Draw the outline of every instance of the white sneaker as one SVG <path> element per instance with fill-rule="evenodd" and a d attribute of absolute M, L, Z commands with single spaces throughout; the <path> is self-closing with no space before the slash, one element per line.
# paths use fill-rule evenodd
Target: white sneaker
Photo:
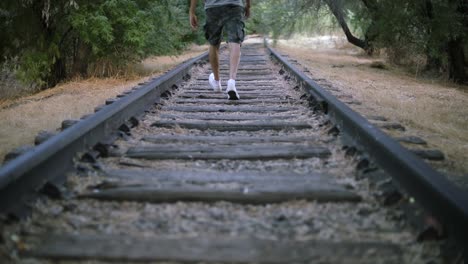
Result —
<path fill-rule="evenodd" d="M 221 80 L 217 81 L 215 80 L 214 73 L 211 73 L 209 76 L 209 82 L 212 88 L 215 92 L 222 92 Z"/>
<path fill-rule="evenodd" d="M 228 82 L 228 86 L 226 92 L 228 95 L 228 99 L 231 100 L 239 100 L 240 98 L 239 94 L 237 92 L 235 85 L 235 80 L 231 79 Z"/>

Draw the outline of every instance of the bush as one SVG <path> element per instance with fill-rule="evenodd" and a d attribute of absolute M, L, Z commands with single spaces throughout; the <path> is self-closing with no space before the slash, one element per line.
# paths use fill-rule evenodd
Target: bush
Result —
<path fill-rule="evenodd" d="M 384 50 L 396 64 L 415 64 L 419 67 L 421 61 L 426 61 L 425 69 L 446 72 L 452 80 L 462 83 L 468 81 L 468 76 L 466 72 L 467 61 L 466 50 L 468 41 L 468 0 L 426 0 L 422 1 L 406 0 L 383 1 L 371 0 L 354 1 L 350 0 L 299 0 L 295 1 L 277 0 L 270 1 L 264 0 L 259 0 L 255 11 L 255 16 L 260 16 L 254 25 L 261 32 L 277 37 L 281 34 L 287 36 L 295 32 L 319 32 L 323 25 L 333 26 L 333 22 L 328 24 L 326 18 L 333 15 L 336 25 L 342 29 L 349 42 L 363 49 L 370 54 L 377 50 Z M 328 15 L 322 15 L 325 9 Z"/>
<path fill-rule="evenodd" d="M 1 53 L 0 63 L 15 57 L 18 57 L 18 77 L 28 84 L 35 84 L 45 87 L 52 86 L 64 79 L 80 75 L 85 76 L 90 74 L 104 76 L 120 73 L 130 63 L 134 63 L 150 55 L 175 54 L 183 50 L 188 42 L 198 39 L 198 36 L 190 31 L 188 23 L 188 2 L 184 0 L 96 0 L 92 1 L 82 0 L 60 0 L 52 2 L 51 0 L 21 0 L 17 1 L 1 1 L 0 6 Z"/>

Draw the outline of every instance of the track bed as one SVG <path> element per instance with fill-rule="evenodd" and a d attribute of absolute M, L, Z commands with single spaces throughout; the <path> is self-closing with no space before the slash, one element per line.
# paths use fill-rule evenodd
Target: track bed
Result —
<path fill-rule="evenodd" d="M 192 70 L 190 80 L 180 83 L 170 96 L 148 110 L 135 127 L 110 145 L 107 157 L 102 157 L 93 162 L 76 161 L 75 166 L 80 169 L 68 176 L 65 190 L 52 199 L 43 197 L 35 203 L 31 219 L 4 228 L 3 256 L 11 262 L 28 263 L 86 263 L 113 262 L 190 263 L 424 263 L 441 263 L 438 244 L 418 243 L 400 211 L 383 207 L 378 198 L 380 191 L 364 179 L 357 179 L 357 160 L 344 149 L 339 137 L 335 136 L 326 116 L 312 111 L 295 83 L 284 79 L 279 67 L 271 62 L 265 49 L 259 44 L 243 45 L 237 87 L 241 101 L 226 101 L 226 94 L 211 91 L 207 81 L 209 66 L 204 64 Z M 227 81 L 227 53 L 222 53 L 221 79 Z"/>

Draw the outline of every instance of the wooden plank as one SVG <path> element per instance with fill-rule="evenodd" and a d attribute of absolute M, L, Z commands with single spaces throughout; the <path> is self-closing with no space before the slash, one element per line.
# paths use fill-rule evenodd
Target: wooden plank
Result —
<path fill-rule="evenodd" d="M 284 92 L 286 88 L 283 87 L 281 83 L 260 83 L 256 84 L 251 82 L 249 83 L 236 83 L 236 89 L 239 91 L 243 91 L 246 87 L 245 91 L 262 91 L 275 90 Z M 211 88 L 207 82 L 195 82 L 190 85 L 192 86 L 187 87 L 187 90 L 190 90 L 190 87 L 200 87 L 204 90 L 210 90 L 210 87 Z M 224 91 L 225 91 L 227 87 L 224 83 L 222 87 Z"/>
<path fill-rule="evenodd" d="M 270 60 L 270 58 L 269 54 L 268 54 L 263 51 L 252 51 L 248 56 L 248 57 L 255 58 L 263 58 L 267 60 Z M 244 56 L 245 55 L 245 51 L 243 49 L 242 51 L 242 55 L 240 56 Z M 229 57 L 226 56 L 225 58 L 227 61 Z"/>
<path fill-rule="evenodd" d="M 251 171 L 245 171 L 229 173 L 217 171 L 198 170 L 194 171 L 184 170 L 106 170 L 107 181 L 91 187 L 91 192 L 80 194 L 81 198 L 89 198 L 124 201 L 159 202 L 195 201 L 209 202 L 224 201 L 255 204 L 274 203 L 299 199 L 312 200 L 322 202 L 357 202 L 361 200 L 360 196 L 333 182 L 326 175 L 313 174 L 305 175 L 290 173 L 270 173 Z"/>
<path fill-rule="evenodd" d="M 214 106 L 172 106 L 164 107 L 164 110 L 170 111 L 187 112 L 226 112 L 259 113 L 285 112 L 300 110 L 296 107 L 281 107 L 264 106 L 260 107 L 240 106 L 225 106 L 221 105 L 217 106 L 213 105 Z"/>
<path fill-rule="evenodd" d="M 189 99 L 176 99 L 172 101 L 173 103 L 180 104 L 214 104 L 237 105 L 261 105 L 270 104 L 274 105 L 285 104 L 296 104 L 300 103 L 295 100 L 277 99 L 259 99 L 241 100 L 237 100 L 215 99 L 193 99 L 187 98 Z"/>
<path fill-rule="evenodd" d="M 246 85 L 265 86 L 269 86 L 281 84 L 280 82 L 276 81 L 274 82 L 270 80 L 259 80 L 245 81 L 239 80 L 241 81 L 236 81 L 236 88 L 238 84 L 239 85 Z M 201 81 L 195 80 L 193 83 L 197 85 L 206 85 L 207 83 L 207 81 Z"/>
<path fill-rule="evenodd" d="M 258 67 L 259 68 L 265 68 L 269 66 L 267 61 L 245 61 L 247 62 L 242 62 L 241 65 L 243 65 L 245 67 L 249 67 L 254 68 Z M 228 61 L 220 61 L 220 67 L 225 68 L 229 67 L 229 65 Z"/>
<path fill-rule="evenodd" d="M 280 93 L 285 93 L 285 91 L 283 87 L 268 86 L 235 86 L 239 93 L 240 92 L 247 92 L 254 93 L 252 92 L 261 93 L 271 92 Z M 200 86 L 191 86 L 184 89 L 183 92 L 191 92 L 208 91 L 212 93 L 219 93 L 214 91 L 213 90 L 208 84 L 204 84 Z M 220 93 L 225 93 L 227 86 L 223 86 L 223 91 Z"/>
<path fill-rule="evenodd" d="M 267 71 L 271 70 L 271 67 L 268 67 L 268 65 L 239 65 L 239 67 L 238 72 L 247 71 Z M 227 64 L 223 65 L 220 65 L 220 70 L 223 71 L 229 71 L 229 65 Z M 206 73 L 209 74 L 210 72 Z"/>
<path fill-rule="evenodd" d="M 203 99 L 223 99 L 227 100 L 227 94 L 223 93 L 202 94 L 196 93 L 190 93 L 188 94 L 180 94 L 179 93 L 178 98 L 190 98 L 194 99 L 198 98 Z M 268 95 L 264 95 L 260 97 L 258 96 L 246 95 L 242 95 L 242 100 L 255 99 L 266 99 L 277 98 L 281 99 L 290 98 L 287 96 Z"/>
<path fill-rule="evenodd" d="M 262 83 L 258 85 L 251 83 L 236 84 L 236 89 L 240 92 L 252 93 L 267 92 L 278 92 L 285 93 L 286 89 L 280 84 L 276 83 Z M 190 84 L 192 85 L 187 87 L 182 91 L 198 90 L 214 92 L 208 82 L 197 82 Z M 223 83 L 222 87 L 224 92 L 227 88 L 227 85 Z"/>
<path fill-rule="evenodd" d="M 204 120 L 208 120 L 239 121 L 256 120 L 271 121 L 288 119 L 292 119 L 290 115 L 260 115 L 244 114 L 240 115 L 235 113 L 230 113 L 224 114 L 219 115 L 209 114 L 211 115 L 201 114 L 178 114 L 180 115 L 172 114 L 161 114 L 158 116 L 162 119 L 169 119 L 176 120 L 185 119 L 185 120 L 192 119 Z"/>
<path fill-rule="evenodd" d="M 178 95 L 177 97 L 180 98 L 190 98 L 211 99 L 223 99 L 227 100 L 227 94 L 225 93 L 216 92 L 213 92 L 209 93 L 188 93 L 184 94 L 184 93 Z M 265 94 L 260 96 L 256 95 L 242 94 L 241 90 L 240 92 L 241 96 L 241 100 L 256 99 L 269 99 L 273 98 L 284 99 L 290 98 L 290 96 L 285 94 L 278 96 L 276 93 L 275 95 L 269 94 Z"/>
<path fill-rule="evenodd" d="M 410 151 L 415 154 L 424 159 L 429 160 L 436 161 L 440 161 L 445 160 L 445 156 L 444 153 L 439 150 L 427 149 L 411 149 Z"/>
<path fill-rule="evenodd" d="M 105 234 L 95 235 L 55 234 L 47 234 L 25 237 L 25 250 L 20 251 L 21 256 L 25 257 L 44 258 L 55 260 L 85 260 L 157 262 L 162 261 L 192 263 L 267 263 L 271 264 L 300 263 L 335 263 L 351 264 L 361 263 L 368 264 L 381 263 L 383 259 L 385 263 L 403 263 L 402 249 L 397 245 L 389 242 L 355 241 L 338 241 L 340 242 L 313 240 L 302 241 L 286 240 L 267 240 L 251 237 L 208 236 L 172 238 L 167 237 L 135 237 L 119 235 L 109 235 Z"/>
<path fill-rule="evenodd" d="M 315 142 L 302 142 L 298 143 L 280 142 L 275 143 L 245 144 L 239 144 L 235 146 L 207 144 L 197 144 L 175 145 L 173 143 L 155 144 L 130 147 L 127 152 L 129 154 L 142 155 L 154 153 L 165 152 L 169 154 L 171 153 L 190 152 L 197 152 L 209 154 L 210 153 L 223 152 L 227 151 L 232 153 L 237 151 L 242 152 L 267 152 L 269 151 L 288 152 L 302 156 L 308 153 L 328 156 L 331 151 Z"/>
<path fill-rule="evenodd" d="M 152 126 L 159 127 L 169 128 L 173 128 L 178 127 L 188 129 L 206 130 L 229 131 L 254 131 L 267 130 L 304 129 L 308 129 L 313 128 L 309 124 L 305 122 L 277 121 L 267 120 L 251 121 L 235 122 L 204 120 L 201 121 L 197 120 L 160 120 L 153 123 Z"/>
<path fill-rule="evenodd" d="M 244 56 L 244 54 L 241 55 L 241 60 L 244 59 L 246 61 L 256 61 L 261 60 L 261 61 L 265 60 L 269 61 L 269 57 L 265 54 L 258 54 L 254 56 Z M 226 55 L 226 59 L 222 58 L 221 59 L 221 60 L 225 60 L 229 62 L 229 59 Z"/>
<path fill-rule="evenodd" d="M 269 90 L 283 91 L 284 93 L 284 88 L 275 86 L 257 86 L 253 85 L 249 86 L 241 86 L 237 85 L 236 88 L 241 91 L 271 91 Z M 184 91 L 190 91 L 205 90 L 214 91 L 208 83 L 204 83 L 203 85 L 195 86 L 197 85 L 192 85 L 185 88 Z M 223 88 L 224 91 L 227 87 L 225 84 Z"/>
<path fill-rule="evenodd" d="M 321 202 L 358 202 L 362 199 L 357 195 L 349 191 L 315 183 L 314 184 L 300 183 L 293 184 L 289 183 L 286 185 L 280 182 L 276 185 L 268 185 L 265 181 L 263 185 L 259 185 L 233 189 L 216 186 L 200 186 L 192 184 L 176 184 L 172 185 L 164 184 L 159 184 L 159 186 L 139 186 L 119 187 L 100 190 L 94 190 L 91 192 L 80 194 L 78 198 L 85 198 L 109 201 L 129 201 L 159 203 L 190 202 L 198 202 L 213 203 L 223 201 L 242 204 L 264 204 L 279 203 L 297 200 L 303 200 Z"/>
<path fill-rule="evenodd" d="M 383 123 L 378 122 L 373 124 L 377 126 L 380 128 L 390 130 L 395 130 L 404 131 L 406 130 L 405 127 L 398 123 L 387 122 L 383 122 Z"/>
<path fill-rule="evenodd" d="M 240 61 L 246 63 L 254 63 L 258 64 L 262 63 L 266 63 L 270 61 L 268 58 L 269 57 L 263 56 L 265 57 L 241 57 Z M 228 63 L 230 62 L 229 59 L 220 59 L 220 63 Z"/>
<path fill-rule="evenodd" d="M 276 80 L 238 80 L 237 82 L 236 80 L 236 85 L 252 84 L 259 85 L 271 85 L 275 83 L 277 84 L 281 83 L 280 81 Z M 200 83 L 205 84 L 209 81 L 201 80 L 194 80 L 194 83 Z M 225 80 L 224 78 L 224 82 L 227 82 L 226 78 Z"/>
<path fill-rule="evenodd" d="M 242 83 L 240 84 L 236 82 L 236 88 L 249 89 L 261 89 L 259 90 L 278 89 L 283 90 L 288 89 L 283 86 L 283 84 L 276 82 L 272 83 L 262 82 L 261 85 L 257 85 L 253 82 L 248 82 Z M 210 87 L 209 83 L 204 81 L 198 81 L 190 84 L 189 88 L 192 87 L 197 87 L 205 89 Z M 224 89 L 227 87 L 227 80 L 222 80 L 222 85 Z"/>
<path fill-rule="evenodd" d="M 246 57 L 243 50 L 242 53 L 241 57 L 247 59 L 251 58 L 254 59 L 258 59 L 269 60 L 269 56 L 264 53 L 262 54 L 247 54 Z M 226 61 L 229 62 L 228 57 L 226 57 Z"/>
<path fill-rule="evenodd" d="M 260 96 L 267 95 L 273 95 L 280 96 L 285 94 L 286 93 L 282 90 L 278 89 L 272 90 L 271 89 L 265 90 L 259 90 L 261 89 L 255 90 L 243 90 L 240 88 L 236 90 L 241 94 L 244 95 Z M 207 89 L 192 91 L 194 89 L 189 89 L 191 90 L 184 90 L 183 94 L 195 94 L 193 93 L 200 94 L 211 94 L 216 93 L 212 90 Z"/>
<path fill-rule="evenodd" d="M 419 137 L 413 136 L 403 136 L 401 137 L 396 137 L 395 139 L 400 142 L 410 144 L 423 145 L 427 145 L 427 143 L 426 141 Z"/>
<path fill-rule="evenodd" d="M 337 185 L 331 182 L 333 178 L 328 175 L 324 175 L 316 173 L 300 174 L 289 171 L 277 172 L 264 172 L 260 171 L 244 170 L 236 172 L 230 172 L 211 170 L 175 169 L 108 169 L 103 169 L 106 179 L 116 182 L 113 180 L 122 180 L 126 182 L 145 184 L 148 183 L 173 181 L 171 182 L 214 183 L 227 183 L 234 182 L 242 184 L 264 182 L 289 182 L 312 183 L 321 182 L 322 185 Z"/>
<path fill-rule="evenodd" d="M 268 57 L 267 53 L 263 50 L 258 50 L 258 49 L 250 51 L 250 50 L 246 52 L 247 49 L 242 49 L 242 57 L 246 56 L 247 57 L 264 57 L 268 58 Z"/>
<path fill-rule="evenodd" d="M 264 49 L 259 48 L 255 48 L 255 49 L 245 46 L 242 49 L 242 55 L 240 56 L 269 56 Z"/>
<path fill-rule="evenodd" d="M 262 94 L 275 95 L 280 96 L 285 94 L 284 90 L 283 90 L 279 88 L 271 88 L 265 89 L 261 88 L 255 89 L 245 89 L 237 87 L 237 92 L 241 93 L 244 95 L 248 94 L 251 95 L 264 95 Z M 191 88 L 184 90 L 184 93 L 198 93 L 202 94 L 207 93 L 214 93 L 213 89 L 210 89 L 212 88 L 207 86 L 204 88 L 199 89 L 195 88 Z M 225 93 L 225 91 L 224 91 L 220 93 Z"/>
<path fill-rule="evenodd" d="M 257 76 L 245 75 L 238 75 L 236 79 L 236 83 L 242 81 L 249 81 L 268 80 L 276 80 L 278 77 L 274 75 L 270 75 L 271 73 L 268 75 L 261 75 Z M 208 76 L 202 76 L 195 79 L 198 81 L 208 81 Z M 230 78 L 228 77 L 230 76 L 222 75 L 220 76 L 221 80 L 226 80 Z"/>
<path fill-rule="evenodd" d="M 274 73 L 272 70 L 241 70 L 240 72 L 239 70 L 237 76 L 241 77 L 246 76 L 257 76 L 270 75 Z M 222 80 L 226 80 L 229 79 L 229 69 L 223 69 L 225 70 L 220 70 L 221 78 Z M 205 76 L 206 75 L 207 76 L 212 72 L 206 72 Z"/>
<path fill-rule="evenodd" d="M 212 143 L 227 145 L 249 144 L 268 143 L 300 143 L 307 142 L 316 143 L 319 139 L 314 137 L 300 136 L 264 136 L 260 137 L 238 136 L 202 136 L 180 135 L 154 135 L 152 136 L 146 136 L 141 140 L 148 142 L 160 144 L 165 143 L 189 143 L 193 144 L 198 143 L 214 144 Z"/>
<path fill-rule="evenodd" d="M 125 200 L 155 202 L 200 201 L 208 202 L 227 201 L 241 203 L 264 203 L 281 202 L 298 199 L 312 200 L 322 202 L 357 202 L 361 200 L 360 196 L 331 181 L 331 177 L 312 173 L 305 175 L 286 172 L 282 173 L 270 173 L 251 171 L 244 171 L 229 173 L 221 171 L 183 170 L 136 170 L 106 170 L 105 174 L 107 180 L 94 186 L 88 186 L 91 192 L 81 194 L 81 198 L 92 198 L 110 200 Z"/>
<path fill-rule="evenodd" d="M 242 65 L 241 63 L 239 66 L 240 71 L 241 70 L 270 70 L 273 68 L 269 65 L 266 65 L 264 64 L 260 66 L 261 65 L 254 66 L 246 64 Z M 229 64 L 227 63 L 225 64 L 220 64 L 220 70 L 229 70 Z M 212 71 L 207 71 L 210 72 Z"/>
<path fill-rule="evenodd" d="M 163 145 L 159 145 L 148 147 L 133 147 L 128 150 L 126 154 L 127 157 L 149 159 L 183 159 L 187 160 L 200 159 L 223 159 L 240 160 L 238 159 L 251 160 L 278 159 L 311 158 L 325 158 L 331 155 L 329 150 L 323 147 L 315 147 L 300 145 L 281 145 L 261 146 L 253 145 L 235 146 L 220 146 L 198 145 L 185 146 Z"/>
<path fill-rule="evenodd" d="M 236 80 L 241 80 L 244 78 L 249 78 L 247 79 L 254 78 L 252 79 L 259 78 L 262 80 L 270 80 L 277 79 L 278 77 L 275 72 L 271 71 L 261 71 L 255 70 L 247 71 L 245 70 L 239 73 L 240 72 L 238 72 Z M 221 80 L 226 81 L 230 78 L 229 70 L 221 70 L 220 73 Z M 209 73 L 206 74 L 203 74 L 196 78 L 196 80 L 208 80 Z"/>

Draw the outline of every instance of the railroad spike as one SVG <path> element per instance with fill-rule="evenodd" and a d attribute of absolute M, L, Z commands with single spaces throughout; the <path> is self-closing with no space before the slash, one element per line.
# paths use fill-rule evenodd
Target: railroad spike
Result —
<path fill-rule="evenodd" d="M 130 134 L 131 130 L 131 128 L 126 124 L 122 124 L 118 129 L 118 130 L 127 134 L 128 135 Z"/>
<path fill-rule="evenodd" d="M 53 200 L 57 200 L 65 198 L 64 192 L 65 193 L 66 192 L 64 188 L 64 187 L 58 185 L 50 182 L 48 182 L 40 189 L 39 193 L 44 195 Z"/>
<path fill-rule="evenodd" d="M 111 98 L 113 99 L 108 99 L 105 101 L 105 105 L 109 105 L 114 103 L 119 100 L 116 98 Z"/>
<path fill-rule="evenodd" d="M 109 144 L 97 143 L 93 148 L 93 150 L 98 152 L 99 154 L 98 158 L 99 157 L 103 157 L 104 158 L 109 156 L 109 150 L 112 146 Z"/>
<path fill-rule="evenodd" d="M 340 133 L 340 131 L 338 127 L 336 126 L 334 126 L 328 130 L 327 133 L 329 135 L 334 136 L 332 137 L 337 137 Z"/>
<path fill-rule="evenodd" d="M 368 168 L 370 164 L 370 161 L 366 158 L 361 158 L 358 162 L 356 166 L 356 169 L 359 171 L 361 171 Z"/>
<path fill-rule="evenodd" d="M 64 130 L 78 123 L 81 120 L 64 120 L 63 122 L 62 120 L 61 129 Z"/>
<path fill-rule="evenodd" d="M 101 110 L 105 107 L 105 105 L 102 105 L 95 107 L 94 111 L 95 113 L 100 111 Z"/>
<path fill-rule="evenodd" d="M 36 146 L 41 144 L 43 143 L 52 137 L 55 136 L 55 133 L 50 132 L 46 131 L 40 131 L 37 135 L 34 140 L 34 143 Z"/>
<path fill-rule="evenodd" d="M 445 240 L 447 237 L 445 230 L 441 224 L 434 218 L 430 216 L 426 216 L 426 226 L 421 230 L 417 236 L 417 242 L 421 243 L 427 241 L 438 241 Z"/>
<path fill-rule="evenodd" d="M 24 154 L 33 150 L 34 148 L 35 147 L 30 145 L 26 145 L 14 149 L 6 154 L 3 161 L 4 164 L 15 159 L 20 156 Z"/>
<path fill-rule="evenodd" d="M 96 150 L 91 150 L 93 151 L 88 151 L 81 156 L 80 160 L 81 162 L 90 163 L 96 163 L 101 154 L 100 153 L 100 152 Z"/>
<path fill-rule="evenodd" d="M 139 124 L 139 119 L 135 117 L 131 117 L 128 121 L 130 123 L 131 127 L 132 128 L 137 127 Z"/>
<path fill-rule="evenodd" d="M 356 147 L 352 146 L 345 149 L 345 155 L 349 157 L 352 157 L 356 155 L 358 151 Z"/>

